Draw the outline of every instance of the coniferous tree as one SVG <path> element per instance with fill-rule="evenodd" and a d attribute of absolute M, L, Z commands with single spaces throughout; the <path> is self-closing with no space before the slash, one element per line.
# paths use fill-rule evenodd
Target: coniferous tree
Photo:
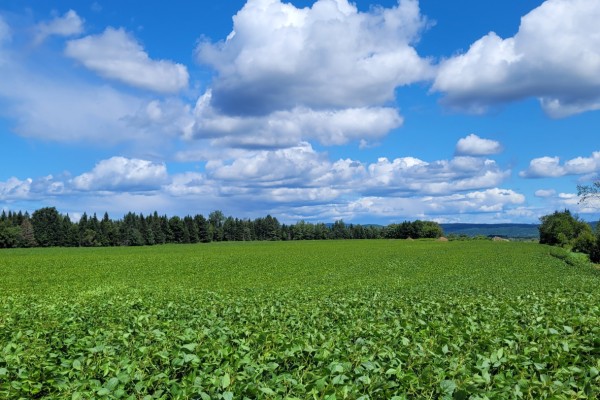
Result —
<path fill-rule="evenodd" d="M 161 219 L 156 211 L 155 211 L 153 215 L 151 216 L 149 224 L 156 244 L 162 244 L 166 243 L 166 236 L 162 228 L 161 223 Z"/>
<path fill-rule="evenodd" d="M 206 243 L 211 241 L 211 235 L 209 231 L 209 223 L 207 219 L 201 214 L 195 216 L 194 219 L 198 227 L 198 231 L 199 241 L 203 243 Z"/>
<path fill-rule="evenodd" d="M 189 236 L 189 243 L 198 243 L 199 241 L 199 232 L 198 227 L 195 221 L 192 217 L 188 215 L 188 216 L 184 217 L 183 221 Z"/>

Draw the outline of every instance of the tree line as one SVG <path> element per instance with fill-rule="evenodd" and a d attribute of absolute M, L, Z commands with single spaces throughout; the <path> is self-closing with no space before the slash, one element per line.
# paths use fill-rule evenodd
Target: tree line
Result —
<path fill-rule="evenodd" d="M 201 214 L 186 217 L 160 215 L 156 212 L 147 216 L 130 212 L 121 219 L 113 221 L 106 212 L 100 219 L 96 214 L 89 216 L 85 212 L 77 222 L 72 221 L 68 214 L 63 215 L 53 207 L 45 207 L 31 213 L 3 211 L 0 217 L 0 248 L 29 247 L 88 247 L 153 245 L 171 243 L 202 243 L 228 241 L 326 240 L 331 239 L 376 239 L 437 238 L 443 235 L 442 227 L 435 222 L 419 220 L 386 226 L 347 224 L 340 220 L 330 224 L 300 221 L 294 224 L 283 224 L 270 215 L 252 220 L 225 216 L 222 211 L 213 211 L 206 218 Z"/>

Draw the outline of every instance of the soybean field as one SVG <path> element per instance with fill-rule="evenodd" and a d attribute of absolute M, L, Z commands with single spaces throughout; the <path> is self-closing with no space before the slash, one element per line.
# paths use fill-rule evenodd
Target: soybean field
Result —
<path fill-rule="evenodd" d="M 497 399 L 590 399 L 600 397 L 600 270 L 560 249 L 529 243 L 478 241 L 455 242 L 386 240 L 348 241 L 248 242 L 108 248 L 42 248 L 0 250 L 0 399 Z"/>

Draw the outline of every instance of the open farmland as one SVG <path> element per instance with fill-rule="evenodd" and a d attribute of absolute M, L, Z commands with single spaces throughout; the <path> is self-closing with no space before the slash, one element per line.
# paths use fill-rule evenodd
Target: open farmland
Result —
<path fill-rule="evenodd" d="M 145 248 L 59 249 L 6 250 L 0 253 L 0 398 L 127 399 L 179 398 L 184 399 L 298 398 L 302 399 L 483 398 L 567 399 L 594 398 L 600 393 L 600 273 L 588 264 L 570 265 L 549 253 L 559 250 L 528 243 L 401 241 L 377 240 L 370 241 L 266 242 L 160 246 Z"/>

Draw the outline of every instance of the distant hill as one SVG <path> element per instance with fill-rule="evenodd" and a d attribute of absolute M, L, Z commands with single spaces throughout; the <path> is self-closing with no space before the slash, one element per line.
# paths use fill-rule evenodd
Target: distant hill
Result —
<path fill-rule="evenodd" d="M 454 234 L 456 235 L 479 236 L 496 236 L 510 238 L 529 238 L 533 239 L 539 237 L 538 224 L 517 224 L 513 223 L 495 224 L 479 224 L 457 223 L 449 223 L 447 224 L 440 224 L 446 235 Z"/>

